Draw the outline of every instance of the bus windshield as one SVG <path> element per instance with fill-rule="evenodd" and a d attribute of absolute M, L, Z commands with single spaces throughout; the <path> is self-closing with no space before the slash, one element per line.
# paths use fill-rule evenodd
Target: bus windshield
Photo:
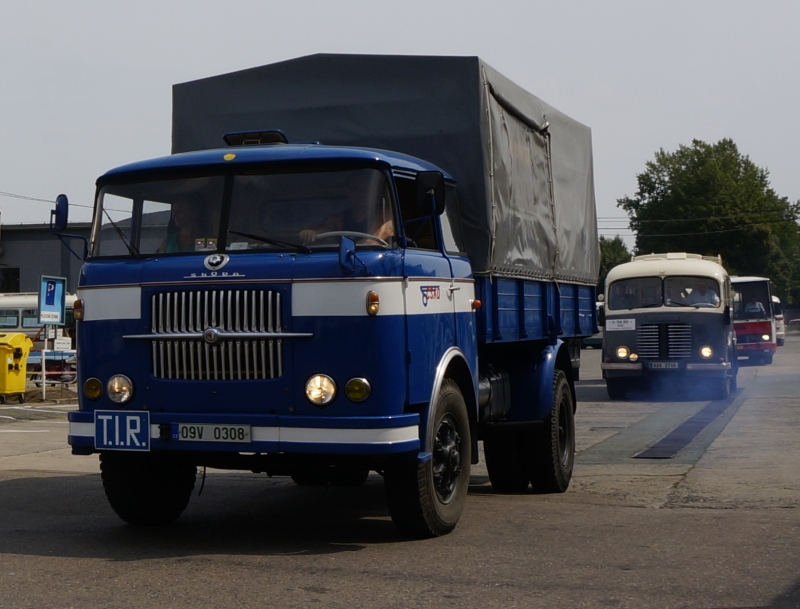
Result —
<path fill-rule="evenodd" d="M 720 308 L 721 304 L 719 283 L 714 278 L 697 276 L 671 276 L 663 279 L 656 277 L 641 277 L 618 280 L 612 284 L 609 292 L 608 303 L 609 310 L 620 310 L 642 308 L 652 308 L 664 306 L 671 307 Z"/>

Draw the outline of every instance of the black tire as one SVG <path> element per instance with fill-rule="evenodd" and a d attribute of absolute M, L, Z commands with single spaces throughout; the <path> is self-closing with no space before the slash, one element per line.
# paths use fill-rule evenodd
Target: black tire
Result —
<path fill-rule="evenodd" d="M 516 494 L 525 492 L 530 484 L 530 478 L 529 473 L 525 466 L 525 461 L 522 450 L 523 433 L 515 428 L 499 431 L 493 431 L 491 436 L 484 438 L 484 455 L 491 484 L 496 492 L 506 494 Z"/>
<path fill-rule="evenodd" d="M 776 338 L 777 346 L 784 346 L 785 344 L 785 339 L 783 338 Z"/>
<path fill-rule="evenodd" d="M 432 458 L 422 463 L 415 461 L 392 464 L 385 469 L 384 476 L 390 514 L 397 528 L 406 535 L 423 538 L 439 536 L 448 533 L 454 529 L 461 515 L 466 499 L 470 479 L 471 465 L 471 440 L 468 414 L 463 396 L 457 384 L 449 379 L 444 381 L 432 409 L 431 423 L 423 449 L 432 454 Z"/>
<path fill-rule="evenodd" d="M 152 453 L 103 452 L 100 456 L 101 475 L 106 496 L 112 508 L 121 519 L 130 524 L 154 526 L 170 524 L 176 520 L 186 508 L 195 484 L 196 470 L 195 465 L 182 460 L 177 456 Z"/>
<path fill-rule="evenodd" d="M 367 467 L 349 466 L 334 466 L 329 472 L 329 480 L 332 485 L 337 486 L 360 486 L 364 484 L 369 476 L 370 471 Z"/>
<path fill-rule="evenodd" d="M 25 403 L 25 394 L 20 394 L 18 397 L 18 401 L 20 404 Z"/>
<path fill-rule="evenodd" d="M 729 396 L 731 388 L 731 378 L 729 377 L 718 379 L 714 379 L 713 392 L 713 399 L 720 400 L 725 399 Z"/>
<path fill-rule="evenodd" d="M 565 373 L 561 370 L 556 370 L 553 379 L 553 403 L 550 414 L 544 425 L 531 432 L 532 441 L 526 448 L 528 469 L 533 490 L 538 493 L 561 493 L 568 489 L 573 472 L 575 456 L 575 429 L 574 418 L 575 406 L 573 396 Z"/>
<path fill-rule="evenodd" d="M 626 399 L 626 389 L 625 380 L 621 378 L 606 378 L 606 388 L 609 399 L 614 400 L 622 400 Z"/>

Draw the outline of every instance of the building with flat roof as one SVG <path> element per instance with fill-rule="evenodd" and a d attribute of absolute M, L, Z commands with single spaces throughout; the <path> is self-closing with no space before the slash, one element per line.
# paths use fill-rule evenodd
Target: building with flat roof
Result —
<path fill-rule="evenodd" d="M 0 293 L 19 292 L 38 292 L 41 275 L 49 275 L 67 278 L 67 291 L 73 294 L 76 290 L 83 260 L 79 258 L 83 253 L 83 242 L 79 239 L 65 239 L 78 256 L 73 255 L 68 248 L 59 238 L 51 233 L 48 224 L 23 224 L 19 225 L 4 225 L 0 231 Z M 90 223 L 71 223 L 65 232 L 89 239 Z"/>

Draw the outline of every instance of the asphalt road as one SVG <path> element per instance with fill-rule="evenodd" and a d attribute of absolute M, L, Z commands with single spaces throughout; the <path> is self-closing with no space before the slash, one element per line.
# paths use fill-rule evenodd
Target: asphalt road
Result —
<path fill-rule="evenodd" d="M 132 528 L 119 521 L 104 500 L 95 457 L 72 457 L 66 447 L 66 405 L 0 407 L 0 608 L 279 607 L 451 607 L 790 608 L 800 607 L 800 340 L 791 336 L 770 366 L 740 368 L 740 391 L 724 402 L 695 401 L 695 387 L 668 386 L 656 396 L 636 396 L 628 402 L 608 401 L 599 372 L 599 352 L 585 349 L 577 417 L 578 459 L 570 491 L 560 495 L 495 495 L 482 464 L 474 470 L 468 503 L 457 530 L 442 539 L 407 541 L 397 535 L 386 510 L 381 479 L 375 474 L 359 489 L 295 487 L 288 479 L 249 474 L 209 472 L 201 496 L 195 495 L 177 526 L 153 529 Z M 672 458 L 646 459 L 636 457 L 688 422 L 692 423 L 685 447 Z"/>

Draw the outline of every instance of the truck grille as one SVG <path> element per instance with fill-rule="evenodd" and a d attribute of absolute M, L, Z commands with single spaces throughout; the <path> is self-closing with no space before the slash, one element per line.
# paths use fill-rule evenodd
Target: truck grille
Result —
<path fill-rule="evenodd" d="M 195 380 L 243 380 L 272 379 L 282 376 L 283 352 L 283 340 L 253 338 L 252 333 L 281 333 L 281 296 L 279 292 L 264 290 L 208 290 L 200 291 L 159 293 L 151 297 L 151 333 L 159 337 L 151 341 L 153 374 L 156 378 Z M 179 335 L 203 333 L 207 328 L 214 328 L 227 333 L 250 333 L 240 338 L 228 336 L 218 343 L 211 345 L 201 339 L 186 340 Z"/>
<path fill-rule="evenodd" d="M 646 359 L 671 358 L 690 358 L 692 354 L 692 334 L 690 325 L 680 324 L 666 324 L 660 325 L 652 324 L 640 326 L 637 332 L 637 352 L 639 356 Z"/>

